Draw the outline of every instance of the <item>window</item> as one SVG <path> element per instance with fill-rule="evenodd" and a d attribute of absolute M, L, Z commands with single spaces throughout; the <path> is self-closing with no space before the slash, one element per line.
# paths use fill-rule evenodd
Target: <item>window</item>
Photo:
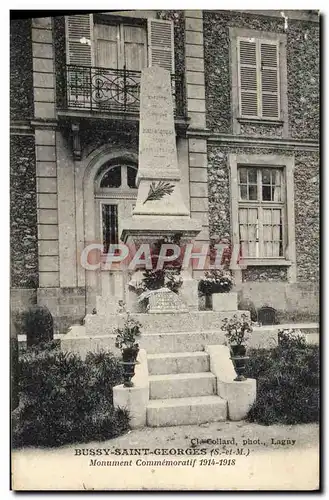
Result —
<path fill-rule="evenodd" d="M 95 53 L 95 64 L 97 67 L 114 69 L 122 69 L 125 67 L 127 70 L 140 71 L 147 66 L 147 57 L 146 28 L 142 26 L 137 26 L 125 24 L 100 24 L 96 23 L 94 29 Z"/>
<path fill-rule="evenodd" d="M 283 137 L 288 136 L 287 74 L 286 47 L 287 38 L 285 34 L 252 30 L 243 28 L 234 28 L 230 28 L 232 95 L 233 127 L 233 132 L 238 134 L 247 129 L 243 125 L 259 123 L 265 123 L 274 127 L 283 127 Z"/>
<path fill-rule="evenodd" d="M 109 204 L 101 203 L 102 213 L 102 233 L 103 249 L 103 253 L 108 253 L 110 245 L 118 244 L 119 240 L 118 229 L 118 206 L 113 204 Z"/>
<path fill-rule="evenodd" d="M 240 117 L 262 118 L 269 119 L 273 118 L 279 119 L 280 115 L 279 69 L 278 42 L 266 40 L 244 38 L 238 37 L 238 63 L 239 85 L 239 101 Z"/>
<path fill-rule="evenodd" d="M 103 176 L 100 183 L 100 187 L 103 188 L 117 188 L 121 186 L 122 181 L 121 170 L 121 166 L 116 166 L 111 168 L 103 175 Z"/>
<path fill-rule="evenodd" d="M 105 172 L 102 176 L 99 182 L 99 188 L 122 188 L 123 190 L 128 188 L 131 189 L 136 189 L 136 181 L 137 171 L 136 167 L 128 165 L 111 165 L 107 169 L 105 165 Z"/>
<path fill-rule="evenodd" d="M 287 274 L 289 282 L 294 282 L 296 278 L 295 225 L 294 210 L 294 157 L 275 155 L 246 155 L 228 154 L 230 174 L 231 200 L 231 219 L 232 243 L 240 248 L 242 260 L 236 271 L 237 283 L 241 277 L 241 266 L 288 266 Z"/>
<path fill-rule="evenodd" d="M 144 67 L 157 65 L 174 73 L 174 34 L 172 21 L 151 18 L 149 19 L 117 18 L 113 15 L 98 15 L 89 14 L 85 15 L 78 15 L 66 16 L 66 57 L 68 65 L 87 66 L 95 66 L 108 69 L 119 70 L 125 68 L 131 71 L 141 71 Z"/>
<path fill-rule="evenodd" d="M 284 190 L 282 170 L 283 169 L 248 167 L 238 167 L 238 181 L 239 203 L 238 215 L 239 221 L 239 242 L 243 258 L 274 257 L 283 257 L 284 240 L 283 233 L 284 207 Z"/>

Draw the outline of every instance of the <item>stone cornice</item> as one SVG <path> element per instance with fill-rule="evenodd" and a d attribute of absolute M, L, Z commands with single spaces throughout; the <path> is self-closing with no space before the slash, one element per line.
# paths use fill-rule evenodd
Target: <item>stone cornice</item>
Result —
<path fill-rule="evenodd" d="M 319 151 L 319 143 L 315 141 L 290 139 L 285 139 L 266 137 L 261 137 L 239 136 L 219 134 L 210 134 L 207 140 L 209 144 L 225 144 L 230 146 L 243 147 L 273 148 L 288 149 L 300 149 L 312 151 Z"/>
<path fill-rule="evenodd" d="M 283 19 L 281 12 L 284 12 L 284 14 L 288 19 L 289 24 L 289 19 L 292 20 L 308 21 L 311 22 L 319 23 L 319 16 L 315 10 L 288 10 L 284 9 L 278 10 L 243 10 L 237 9 L 235 10 L 229 10 L 231 11 L 226 10 L 222 11 L 223 10 L 218 10 L 218 12 L 239 12 L 243 14 L 266 16 L 267 17 L 274 17 Z"/>
<path fill-rule="evenodd" d="M 58 125 L 58 122 L 53 120 L 33 119 L 27 120 L 12 120 L 10 124 L 10 135 L 30 135 L 34 136 L 35 132 L 35 129 L 39 128 L 44 129 L 56 129 Z"/>
<path fill-rule="evenodd" d="M 12 121 L 10 124 L 10 135 L 23 135 L 34 136 L 34 130 L 31 126 L 31 122 L 27 120 L 28 121 Z"/>
<path fill-rule="evenodd" d="M 37 118 L 31 120 L 31 126 L 35 128 L 45 128 L 56 129 L 58 126 L 58 121 L 53 119 L 45 119 Z"/>
<path fill-rule="evenodd" d="M 187 131 L 187 138 L 198 138 L 207 140 L 208 144 L 213 145 L 221 144 L 236 147 L 254 147 L 267 148 L 296 149 L 301 149 L 313 151 L 319 151 L 319 143 L 316 141 L 266 137 L 252 136 L 248 136 L 228 134 L 213 133 L 208 129 L 193 129 L 189 128 Z"/>

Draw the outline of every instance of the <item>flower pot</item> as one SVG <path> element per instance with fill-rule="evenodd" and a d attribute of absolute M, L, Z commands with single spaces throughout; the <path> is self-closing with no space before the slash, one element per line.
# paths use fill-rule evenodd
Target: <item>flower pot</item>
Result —
<path fill-rule="evenodd" d="M 127 347 L 122 350 L 122 358 L 123 362 L 134 362 L 136 361 L 139 350 L 139 347 L 137 346 L 133 346 L 131 347 Z"/>
<path fill-rule="evenodd" d="M 205 281 L 201 281 L 199 284 L 199 290 L 205 295 L 210 295 L 216 293 L 228 293 L 232 287 L 232 283 L 226 284 L 213 282 Z"/>
<path fill-rule="evenodd" d="M 139 363 L 136 361 L 139 350 L 137 346 L 127 348 L 123 349 L 122 354 L 122 359 L 121 363 L 123 366 L 124 374 L 123 372 L 124 382 L 124 387 L 133 387 L 133 384 L 131 380 L 135 374 L 135 365 Z"/>
<path fill-rule="evenodd" d="M 243 381 L 247 379 L 244 375 L 244 374 L 246 367 L 246 363 L 249 358 L 249 357 L 245 355 L 246 353 L 246 347 L 243 345 L 234 345 L 232 346 L 231 347 L 231 359 L 234 365 L 235 370 L 237 374 L 237 377 L 233 380 L 238 381 Z"/>
<path fill-rule="evenodd" d="M 246 348 L 245 346 L 240 344 L 241 345 L 232 345 L 230 349 L 231 349 L 231 353 L 232 357 L 236 357 L 245 356 L 246 352 Z"/>

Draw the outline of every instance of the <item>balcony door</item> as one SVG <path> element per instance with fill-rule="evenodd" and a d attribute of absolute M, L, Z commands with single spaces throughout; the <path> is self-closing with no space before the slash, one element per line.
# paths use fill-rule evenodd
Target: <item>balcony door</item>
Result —
<path fill-rule="evenodd" d="M 100 24 L 98 23 L 94 25 L 95 55 L 97 67 L 117 70 L 121 70 L 125 68 L 129 71 L 140 71 L 147 66 L 147 42 L 146 29 L 140 26 L 121 24 Z"/>
<path fill-rule="evenodd" d="M 174 34 L 172 21 L 149 18 L 145 23 L 139 19 L 131 20 L 110 19 L 111 16 L 105 16 L 89 14 L 65 16 L 65 27 L 66 31 L 65 46 L 67 69 L 67 86 L 65 95 L 68 107 L 115 113 L 139 113 L 139 94 L 141 71 L 144 67 L 157 65 L 174 73 Z M 172 93 L 176 93 L 175 86 Z"/>
<path fill-rule="evenodd" d="M 93 100 L 99 109 L 110 109 L 114 111 L 139 111 L 139 91 L 141 70 L 147 66 L 147 43 L 146 32 L 144 28 L 140 26 L 134 26 L 123 24 L 101 24 L 97 23 L 94 25 L 95 57 L 96 68 L 93 78 L 94 87 Z"/>

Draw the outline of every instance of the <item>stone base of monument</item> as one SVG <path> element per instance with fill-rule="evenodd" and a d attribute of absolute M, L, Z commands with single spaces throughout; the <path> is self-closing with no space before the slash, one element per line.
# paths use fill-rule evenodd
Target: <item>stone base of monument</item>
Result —
<path fill-rule="evenodd" d="M 212 298 L 213 310 L 216 311 L 233 311 L 238 309 L 237 304 L 237 293 L 235 292 L 230 292 L 228 293 L 216 293 L 212 294 Z"/>
<path fill-rule="evenodd" d="M 199 282 L 188 275 L 182 275 L 183 281 L 178 293 L 182 300 L 186 305 L 188 309 L 195 311 L 199 309 L 198 283 Z"/>
<path fill-rule="evenodd" d="M 223 312 L 213 311 L 194 311 L 190 310 L 185 312 L 176 310 L 175 314 L 170 314 L 160 311 L 156 314 L 144 313 L 132 313 L 131 315 L 142 324 L 142 329 L 143 333 L 152 333 L 193 332 L 197 333 L 207 331 L 216 331 L 219 338 L 224 339 L 224 334 L 220 327 L 223 319 L 227 317 L 228 319 L 232 318 L 235 314 L 239 317 L 244 313 L 249 317 L 249 312 L 241 310 Z M 126 314 L 108 314 L 104 315 L 96 314 L 87 314 L 85 317 L 86 334 L 90 336 L 101 336 L 110 334 L 112 330 L 118 327 L 122 327 L 126 318 Z"/>
<path fill-rule="evenodd" d="M 171 314 L 164 314 L 146 315 L 142 314 L 134 315 L 138 321 L 142 322 L 142 317 L 154 318 L 154 322 L 149 322 L 142 334 L 138 341 L 140 348 L 144 349 L 149 353 L 157 353 L 203 351 L 207 345 L 216 345 L 221 348 L 225 341 L 224 333 L 216 327 L 205 329 L 197 328 L 195 321 L 191 322 L 188 312 L 179 315 L 179 322 L 173 329 Z M 116 335 L 108 333 L 117 325 L 119 315 L 115 315 L 111 325 L 111 318 L 103 318 L 104 325 L 100 335 L 95 330 L 94 335 L 90 330 L 93 323 L 89 324 L 89 329 L 81 325 L 73 325 L 61 339 L 61 349 L 66 352 L 74 352 L 84 358 L 88 352 L 98 352 L 102 350 L 110 351 L 119 356 L 120 352 L 115 346 Z M 255 327 L 247 342 L 247 346 L 251 348 L 272 348 L 278 346 L 278 329 L 263 327 Z M 161 328 L 161 321 L 156 321 L 164 317 L 168 319 L 166 332 L 165 327 Z M 215 320 L 218 324 L 221 320 L 219 315 Z"/>

